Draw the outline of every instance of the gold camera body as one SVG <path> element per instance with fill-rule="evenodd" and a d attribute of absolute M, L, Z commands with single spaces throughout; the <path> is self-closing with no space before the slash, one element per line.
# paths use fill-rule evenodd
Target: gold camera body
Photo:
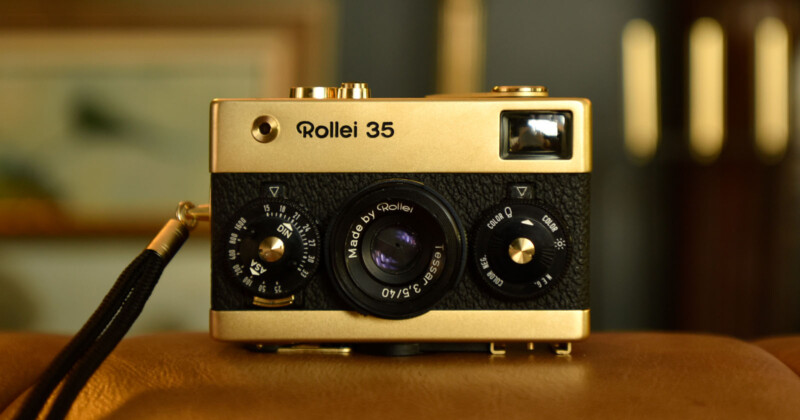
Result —
<path fill-rule="evenodd" d="M 537 342 L 566 343 L 585 338 L 589 332 L 588 208 L 591 165 L 591 114 L 589 101 L 582 98 L 550 98 L 544 88 L 532 86 L 497 87 L 490 92 L 461 95 L 436 95 L 423 98 L 375 98 L 363 83 L 347 83 L 338 88 L 293 88 L 288 99 L 217 99 L 211 105 L 212 290 L 211 335 L 218 340 L 277 345 L 344 343 L 488 343 Z"/>

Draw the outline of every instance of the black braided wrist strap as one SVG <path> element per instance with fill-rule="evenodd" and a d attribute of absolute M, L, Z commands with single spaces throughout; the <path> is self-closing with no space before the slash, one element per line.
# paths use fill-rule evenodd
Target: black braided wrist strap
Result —
<path fill-rule="evenodd" d="M 75 399 L 90 377 L 121 340 L 138 317 L 168 262 L 155 251 L 147 249 L 140 254 L 122 273 L 102 302 L 87 322 L 58 355 L 45 371 L 31 391 L 17 415 L 17 419 L 35 419 L 40 415 L 52 393 L 54 398 L 46 419 L 60 419 L 65 417 Z M 57 387 L 57 393 L 53 394 Z"/>

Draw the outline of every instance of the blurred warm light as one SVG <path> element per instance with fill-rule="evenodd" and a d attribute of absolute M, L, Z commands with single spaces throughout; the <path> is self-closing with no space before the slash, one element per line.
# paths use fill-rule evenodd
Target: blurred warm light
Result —
<path fill-rule="evenodd" d="M 440 5 L 439 32 L 439 43 L 437 89 L 439 93 L 457 93 L 476 92 L 482 89 L 484 70 L 485 33 L 483 0 L 441 0 Z"/>
<path fill-rule="evenodd" d="M 791 102 L 796 105 L 791 108 L 791 113 L 790 120 L 792 125 L 791 129 L 793 134 L 789 136 L 793 139 L 794 146 L 800 150 L 800 44 L 796 44 L 793 49 L 792 70 L 792 79 L 790 83 L 792 86 Z"/>
<path fill-rule="evenodd" d="M 630 156 L 639 163 L 645 163 L 651 160 L 657 149 L 659 137 L 659 122 L 657 52 L 657 41 L 655 31 L 650 23 L 641 19 L 635 19 L 626 24 L 622 36 L 623 80 L 624 108 L 624 130 L 625 146 Z"/>
<path fill-rule="evenodd" d="M 756 148 L 759 154 L 765 161 L 774 162 L 780 159 L 786 151 L 789 135 L 789 37 L 787 27 L 778 19 L 770 17 L 762 20 L 755 29 L 755 132 Z"/>
<path fill-rule="evenodd" d="M 724 38 L 722 27 L 716 20 L 709 18 L 700 18 L 691 26 L 689 38 L 689 129 L 690 149 L 696 160 L 705 163 L 713 162 L 721 152 L 725 136 L 724 123 L 724 77 L 725 71 Z"/>

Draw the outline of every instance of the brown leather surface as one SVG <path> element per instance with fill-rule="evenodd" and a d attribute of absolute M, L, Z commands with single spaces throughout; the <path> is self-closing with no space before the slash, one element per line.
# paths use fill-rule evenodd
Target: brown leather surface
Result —
<path fill-rule="evenodd" d="M 433 418 L 526 418 L 552 416 L 564 418 L 800 418 L 800 376 L 760 347 L 728 337 L 656 333 L 598 333 L 573 347 L 572 357 L 557 357 L 547 352 L 501 356 L 478 354 L 444 354 L 397 358 L 366 356 L 255 354 L 234 345 L 214 342 L 205 333 L 173 333 L 130 338 L 123 341 L 88 384 L 76 402 L 69 418 L 167 418 L 319 418 L 379 417 L 388 419 Z M 16 389 L 15 380 L 29 382 L 30 372 L 45 367 L 39 354 L 46 345 L 56 347 L 62 337 L 40 336 L 40 343 L 29 335 L 0 334 L 0 354 L 6 356 L 1 361 L 3 399 Z M 0 415 L 7 419 L 21 403 L 19 398 Z"/>
<path fill-rule="evenodd" d="M 20 394 L 33 384 L 41 373 L 67 342 L 69 337 L 65 336 L 28 333 L 0 333 L 0 410 L 6 407 Z"/>
<path fill-rule="evenodd" d="M 784 337 L 776 337 L 759 340 L 753 343 L 762 348 L 770 353 L 789 367 L 800 376 L 800 336 L 786 336 Z"/>

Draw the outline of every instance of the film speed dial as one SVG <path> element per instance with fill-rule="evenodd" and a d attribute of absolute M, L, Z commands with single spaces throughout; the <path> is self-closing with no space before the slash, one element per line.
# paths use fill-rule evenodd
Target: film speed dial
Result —
<path fill-rule="evenodd" d="M 562 224 L 553 213 L 533 204 L 523 203 L 512 203 L 494 207 L 480 220 L 474 243 L 474 256 L 480 276 L 491 290 L 504 297 L 516 299 L 530 298 L 552 287 L 561 277 L 567 266 L 570 248 L 569 237 Z"/>
<path fill-rule="evenodd" d="M 233 218 L 229 226 L 226 248 L 226 257 L 231 275 L 237 282 L 255 295 L 271 299 L 280 298 L 291 295 L 306 285 L 311 279 L 319 264 L 320 246 L 320 236 L 316 224 L 301 208 L 285 200 L 275 199 L 261 199 L 252 202 L 241 209 Z"/>

